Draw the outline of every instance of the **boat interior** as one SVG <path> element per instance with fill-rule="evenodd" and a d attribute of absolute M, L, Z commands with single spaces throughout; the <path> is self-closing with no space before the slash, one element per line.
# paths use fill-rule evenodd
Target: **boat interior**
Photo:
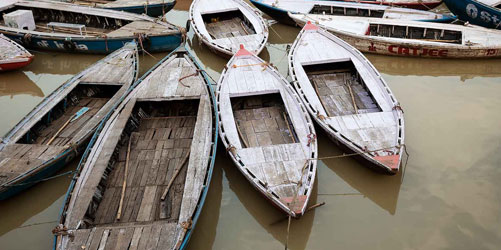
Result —
<path fill-rule="evenodd" d="M 202 18 L 205 24 L 206 28 L 212 39 L 216 39 L 234 37 L 244 36 L 253 34 L 257 34 L 256 33 L 255 29 L 251 23 L 243 14 L 238 8 L 234 10 L 207 14 L 202 14 Z"/>
<path fill-rule="evenodd" d="M 384 15 L 385 11 L 383 10 L 376 10 L 366 9 L 354 8 L 335 6 L 328 6 L 315 4 L 309 13 L 310 14 L 318 14 L 338 16 L 350 16 L 367 17 L 382 18 Z"/>
<path fill-rule="evenodd" d="M 279 93 L 270 94 L 255 96 L 235 97 L 231 99 L 232 107 L 238 132 L 241 142 L 243 148 L 258 147 L 272 145 L 295 143 L 299 141 L 290 118 L 286 110 L 282 99 Z"/>
<path fill-rule="evenodd" d="M 321 102 L 329 117 L 366 113 L 378 112 L 382 111 L 375 100 L 364 81 L 360 76 L 353 62 L 349 59 L 342 59 L 337 61 L 326 63 L 302 65 Z"/>
<path fill-rule="evenodd" d="M 462 44 L 462 31 L 418 27 L 400 25 L 378 24 L 370 24 L 369 30 L 367 35 L 374 36 L 390 37 L 395 38 L 413 39 L 417 39 L 425 41 L 438 42 L 443 42 L 457 44 Z"/>
<path fill-rule="evenodd" d="M 120 89 L 121 85 L 86 84 L 82 83 L 76 86 L 68 95 L 56 105 L 20 139 L 17 143 L 62 146 L 67 145 L 73 137 L 86 123 L 92 117 L 114 96 L 116 92 Z"/>
<path fill-rule="evenodd" d="M 83 228 L 108 224 L 133 225 L 166 219 L 168 223 L 177 223 L 180 211 L 184 189 L 187 167 L 180 168 L 187 162 L 194 132 L 200 99 L 193 100 L 171 101 L 137 101 L 127 114 L 126 107 L 117 119 L 128 119 L 124 126 L 119 128 L 120 139 L 116 146 L 85 215 Z M 161 197 L 178 168 L 181 169 L 168 191 L 165 201 L 161 202 Z M 126 186 L 119 221 L 117 216 L 122 198 L 122 190 L 125 178 L 125 167 L 127 163 Z"/>

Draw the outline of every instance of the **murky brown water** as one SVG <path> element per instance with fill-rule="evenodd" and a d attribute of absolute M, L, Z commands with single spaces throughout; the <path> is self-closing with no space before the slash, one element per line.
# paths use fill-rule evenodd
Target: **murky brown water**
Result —
<path fill-rule="evenodd" d="M 299 220 L 292 221 L 289 242 L 289 249 L 501 249 L 501 142 L 501 60 L 436 60 L 387 57 L 368 55 L 369 58 L 382 73 L 405 110 L 406 128 L 406 142 L 410 156 L 403 184 L 401 174 L 393 177 L 375 174 L 351 159 L 346 158 L 319 162 L 317 179 L 311 203 L 326 202 L 326 205 L 310 212 Z M 202 214 L 188 249 L 284 249 L 287 221 L 283 215 L 265 201 L 247 182 L 220 147 L 209 194 Z M 24 249 L 48 249 L 52 247 L 51 229 L 55 226 L 62 200 L 70 179 L 63 177 L 37 185 L 13 199 L 0 203 L 0 250 Z M 35 61 L 22 71 L 0 74 L 0 134 L 4 133 L 48 94 L 71 76 L 102 57 L 43 52 L 37 53 Z M 276 65 L 283 74 L 287 76 L 287 59 L 284 51 L 288 43 L 292 43 L 299 29 L 276 24 L 270 32 L 270 44 L 260 56 Z M 226 62 L 198 44 L 191 31 L 189 45 L 215 80 Z M 178 1 L 177 9 L 169 13 L 169 21 L 185 26 L 190 1 Z M 341 154 L 335 144 L 326 139 L 318 130 L 320 157 Z M 141 58 L 141 69 L 143 73 L 165 54 L 155 54 L 156 60 L 147 56 Z M 74 162 L 66 171 L 75 167 Z"/>

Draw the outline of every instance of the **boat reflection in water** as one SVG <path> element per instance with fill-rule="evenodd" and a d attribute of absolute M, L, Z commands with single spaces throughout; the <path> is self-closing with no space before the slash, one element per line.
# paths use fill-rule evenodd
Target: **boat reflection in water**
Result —
<path fill-rule="evenodd" d="M 475 77 L 501 77 L 501 59 L 469 60 L 432 59 L 422 58 L 398 57 L 385 56 L 370 54 L 364 54 L 381 73 L 392 75 L 405 76 L 411 75 L 420 76 L 459 76 L 462 82 Z"/>
<path fill-rule="evenodd" d="M 258 235 L 262 233 L 261 230 L 264 229 L 275 239 L 285 246 L 287 235 L 288 217 L 270 203 L 258 192 L 254 188 L 233 164 L 228 156 L 225 149 L 220 147 L 219 152 L 223 151 L 224 155 L 218 153 L 216 165 L 222 166 L 227 181 L 224 185 L 229 185 L 229 189 L 235 194 L 238 201 L 232 201 L 232 195 L 228 194 L 229 197 L 223 197 L 223 207 L 222 212 L 229 213 L 225 216 L 238 215 L 239 218 L 235 217 L 231 219 L 235 225 L 223 224 L 220 230 L 228 233 L 233 236 L 241 237 L 242 240 L 249 235 Z M 307 212 L 298 219 L 292 219 L 290 229 L 288 245 L 289 249 L 305 249 L 311 234 L 316 208 Z M 317 203 L 317 180 L 315 180 L 309 202 L 307 208 Z M 258 242 L 253 239 L 252 244 L 256 249 L 265 249 L 271 247 L 270 242 Z M 248 215 L 243 214 L 239 206 L 242 205 L 251 217 L 249 222 Z M 252 226 L 254 219 L 261 228 L 254 230 Z M 220 218 L 219 224 L 230 218 Z M 233 232 L 240 229 L 246 232 Z"/>
<path fill-rule="evenodd" d="M 30 95 L 34 97 L 43 97 L 44 95 L 43 91 L 38 85 L 31 80 L 29 78 L 24 72 L 20 71 L 14 71 L 10 72 L 2 73 L 2 77 L 0 79 L 0 97 L 6 96 L 10 96 L 11 100 L 14 96 L 23 94 Z"/>
<path fill-rule="evenodd" d="M 327 159 L 322 160 L 319 166 L 324 164 L 345 182 L 361 194 L 350 192 L 343 193 L 346 189 L 341 187 L 342 184 L 334 184 L 328 194 L 319 194 L 320 198 L 324 195 L 334 195 L 338 196 L 347 195 L 362 195 L 368 198 L 380 207 L 388 211 L 391 215 L 395 214 L 401 184 L 402 174 L 405 170 L 406 155 L 402 161 L 402 170 L 393 176 L 382 175 L 364 167 L 361 163 L 350 157 Z M 342 155 L 343 153 L 334 142 L 330 141 L 325 133 L 317 129 L 318 136 L 319 158 Z"/>

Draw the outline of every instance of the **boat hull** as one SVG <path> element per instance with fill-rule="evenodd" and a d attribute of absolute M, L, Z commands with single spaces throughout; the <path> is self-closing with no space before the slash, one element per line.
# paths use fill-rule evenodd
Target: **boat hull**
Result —
<path fill-rule="evenodd" d="M 123 47 L 124 44 L 138 39 L 136 37 L 108 38 L 110 39 L 100 38 L 74 38 L 68 37 L 69 39 L 62 37 L 31 36 L 30 39 L 26 39 L 25 33 L 16 33 L 4 32 L 3 34 L 13 40 L 29 48 L 67 52 L 97 54 L 108 54 Z M 143 49 L 149 52 L 160 52 L 171 51 L 178 47 L 183 40 L 182 33 L 174 34 L 159 36 L 151 36 L 139 43 L 139 50 Z"/>
<path fill-rule="evenodd" d="M 0 72 L 5 71 L 9 71 L 18 69 L 24 67 L 28 65 L 32 62 L 33 58 L 33 55 L 32 57 L 24 58 L 21 60 L 17 59 L 8 61 L 3 63 L 0 63 Z"/>
<path fill-rule="evenodd" d="M 417 43 L 416 40 L 392 39 L 384 40 L 378 37 L 353 35 L 331 29 L 326 29 L 362 52 L 367 53 L 395 56 L 408 57 L 433 58 L 469 59 L 478 58 L 501 58 L 501 47 L 494 47 L 490 48 L 482 47 L 477 47 L 461 45 L 455 46 L 448 46 L 444 43 L 431 44 L 429 43 Z M 297 20 L 296 21 L 300 26 L 304 26 L 304 22 Z"/>
<path fill-rule="evenodd" d="M 67 163 L 74 159 L 78 154 L 75 152 L 82 152 L 85 148 L 87 141 L 80 145 L 76 151 L 71 149 L 67 150 L 48 162 L 44 165 L 39 167 L 37 170 L 14 182 L 10 184 L 10 186 L 0 192 L 0 200 L 5 200 L 13 196 L 14 196 L 49 177 L 53 176 L 59 171 L 65 167 Z"/>
<path fill-rule="evenodd" d="M 378 4 L 395 6 L 400 7 L 415 9 L 422 10 L 429 10 L 438 7 L 441 3 L 441 1 L 438 1 L 426 3 L 420 3 L 416 1 L 415 3 L 390 3 L 383 1 L 376 1 L 378 2 L 372 1 L 358 1 L 356 2 L 371 4 Z M 354 0 L 350 1 L 351 2 Z"/>
<path fill-rule="evenodd" d="M 464 21 L 468 21 L 470 23 L 489 28 L 501 29 L 500 21 L 501 19 L 501 10 L 481 3 L 477 1 L 471 0 L 444 0 L 444 2 L 447 6 L 451 12 L 458 16 L 458 18 Z"/>
<path fill-rule="evenodd" d="M 149 16 L 154 17 L 162 16 L 166 13 L 170 11 L 175 6 L 176 2 L 177 1 L 174 1 L 169 3 L 151 4 L 146 6 L 142 5 L 131 6 L 115 7 L 104 7 L 104 9 L 107 9 L 119 11 L 123 11 L 138 14 L 145 14 Z"/>
<path fill-rule="evenodd" d="M 249 1 L 258 9 L 274 19 L 275 20 L 281 23 L 294 26 L 296 24 L 293 19 L 289 17 L 288 13 L 286 10 L 274 7 L 270 5 L 265 4 L 261 2 L 253 0 Z"/>

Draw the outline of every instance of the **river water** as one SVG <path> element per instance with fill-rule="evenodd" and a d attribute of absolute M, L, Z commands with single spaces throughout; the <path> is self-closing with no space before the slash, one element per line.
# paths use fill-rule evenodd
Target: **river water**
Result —
<path fill-rule="evenodd" d="M 311 205 L 322 202 L 327 204 L 308 213 L 302 218 L 291 222 L 288 247 L 295 250 L 310 249 L 501 249 L 501 111 L 501 60 L 448 60 L 403 58 L 368 55 L 369 59 L 382 74 L 404 109 L 406 126 L 406 144 L 410 155 L 404 176 L 383 176 L 372 172 L 350 158 L 335 159 L 320 161 Z M 219 147 L 214 174 L 205 206 L 189 245 L 189 249 L 284 249 L 287 235 L 287 219 L 256 192 L 234 166 L 223 148 Z M 63 197 L 70 182 L 70 177 L 61 177 L 37 185 L 9 200 L 0 202 L 0 250 L 27 249 L 50 249 L 52 245 L 51 229 L 56 225 Z M 4 134 L 48 94 L 72 76 L 103 56 L 38 52 L 33 63 L 21 71 L 2 73 L 0 77 L 0 134 Z M 269 44 L 260 56 L 276 65 L 282 74 L 287 75 L 286 46 L 294 41 L 300 29 L 276 24 L 270 30 Z M 226 61 L 200 46 L 190 30 L 188 45 L 213 78 L 217 79 Z M 176 8 L 168 13 L 168 20 L 178 25 L 185 25 L 190 1 L 178 1 Z M 340 150 L 317 128 L 320 157 L 342 154 Z M 155 54 L 156 59 L 141 55 L 141 72 L 145 71 L 166 54 Z M 62 171 L 75 169 L 76 161 Z"/>

